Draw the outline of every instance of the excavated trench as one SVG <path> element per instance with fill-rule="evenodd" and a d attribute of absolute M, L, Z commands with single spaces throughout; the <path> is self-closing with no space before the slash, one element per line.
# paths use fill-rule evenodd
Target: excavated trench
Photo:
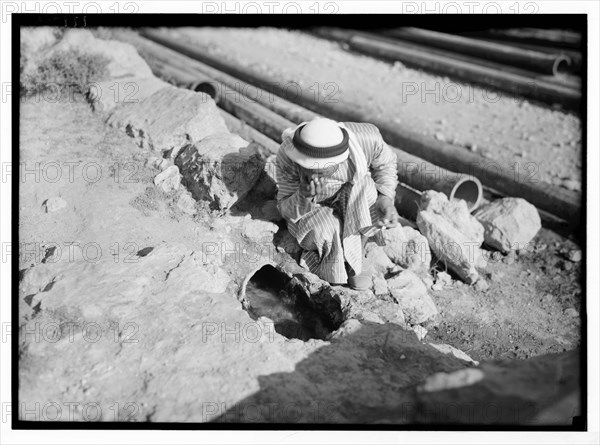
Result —
<path fill-rule="evenodd" d="M 318 339 L 325 340 L 329 334 L 339 327 L 342 312 L 334 310 L 335 314 L 329 313 L 320 309 L 310 298 L 302 287 L 292 278 L 270 265 L 265 265 L 255 272 L 245 284 L 242 290 L 243 307 L 255 321 L 261 317 L 266 317 L 272 320 L 276 332 L 290 339 L 299 339 L 305 341 L 312 339 Z"/>

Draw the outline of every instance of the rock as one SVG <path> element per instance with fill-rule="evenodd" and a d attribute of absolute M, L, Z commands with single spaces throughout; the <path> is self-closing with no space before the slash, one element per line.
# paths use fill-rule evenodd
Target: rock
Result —
<path fill-rule="evenodd" d="M 474 143 L 467 143 L 466 146 L 470 151 L 475 152 L 478 150 L 478 146 Z"/>
<path fill-rule="evenodd" d="M 292 258 L 296 259 L 301 254 L 302 249 L 295 238 L 291 235 L 287 229 L 285 229 L 278 233 L 274 242 L 276 247 L 278 251 L 283 251 L 289 254 Z"/>
<path fill-rule="evenodd" d="M 482 258 L 480 246 L 483 241 L 483 227 L 469 212 L 466 202 L 462 200 L 450 200 L 442 193 L 431 191 L 425 191 L 421 199 L 421 208 L 417 217 L 417 224 L 421 232 L 427 239 L 430 248 L 441 261 L 467 283 L 474 283 L 478 277 L 476 266 L 480 265 Z"/>
<path fill-rule="evenodd" d="M 405 317 L 407 322 L 414 325 L 422 323 L 438 315 L 438 311 L 433 301 L 427 291 L 425 285 L 415 273 L 409 270 L 405 270 L 387 281 L 392 296 L 399 304 Z"/>
<path fill-rule="evenodd" d="M 207 200 L 217 209 L 228 209 L 248 194 L 260 176 L 263 166 L 259 155 L 240 154 L 240 149 L 246 146 L 247 142 L 238 136 L 227 133 L 209 135 L 196 144 L 188 144 L 183 148 L 175 159 L 175 164 L 179 166 L 183 175 L 184 183 L 196 200 Z"/>
<path fill-rule="evenodd" d="M 113 79 L 124 79 L 130 77 L 153 77 L 152 71 L 146 62 L 138 53 L 134 46 L 128 43 L 112 40 L 97 39 L 89 30 L 78 28 L 71 28 L 64 33 L 61 39 L 48 51 L 48 57 L 57 52 L 76 50 L 86 54 L 106 57 L 109 61 L 108 67 L 109 77 Z"/>
<path fill-rule="evenodd" d="M 467 424 L 474 425 L 514 425 L 535 423 L 538 413 L 542 413 L 575 392 L 580 391 L 579 360 L 579 350 L 564 353 L 544 355 L 525 360 L 516 360 L 483 363 L 477 368 L 469 368 L 453 372 L 436 373 L 428 377 L 425 383 L 417 389 L 418 406 L 417 414 L 414 420 L 419 423 Z M 564 419 L 552 419 L 557 423 L 562 424 L 573 423 L 571 417 L 578 413 L 580 404 L 576 402 L 572 405 L 570 410 L 562 413 Z"/>
<path fill-rule="evenodd" d="M 567 261 L 563 261 L 562 260 L 561 265 L 562 270 L 569 271 L 571 271 L 573 268 L 573 263 Z"/>
<path fill-rule="evenodd" d="M 21 27 L 20 33 L 22 53 L 25 53 L 28 57 L 31 53 L 35 53 L 48 48 L 55 43 L 57 39 L 55 27 Z"/>
<path fill-rule="evenodd" d="M 579 313 L 576 309 L 572 308 L 568 308 L 564 310 L 564 314 L 569 317 L 573 317 L 574 318 L 579 317 Z"/>
<path fill-rule="evenodd" d="M 416 389 L 421 392 L 434 392 L 460 388 L 472 385 L 484 379 L 485 373 L 479 369 L 471 368 L 461 370 L 450 373 L 436 373 L 428 377 L 423 385 L 421 385 Z"/>
<path fill-rule="evenodd" d="M 273 222 L 278 222 L 284 220 L 280 213 L 278 209 L 276 200 L 268 200 L 262 205 L 260 210 L 261 218 Z"/>
<path fill-rule="evenodd" d="M 170 167 L 174 165 L 173 161 L 170 159 L 161 159 L 157 164 L 157 168 L 162 171 L 163 171 Z"/>
<path fill-rule="evenodd" d="M 161 158 L 154 156 L 149 156 L 145 161 L 144 165 L 151 168 L 157 168 L 157 165 L 160 163 L 162 158 Z"/>
<path fill-rule="evenodd" d="M 444 134 L 437 132 L 439 133 L 435 133 L 434 138 L 439 141 L 444 142 L 446 141 Z"/>
<path fill-rule="evenodd" d="M 428 271 L 431 260 L 431 253 L 427 239 L 418 231 L 411 227 L 407 226 L 398 226 L 381 232 L 385 243 L 382 249 L 392 262 L 406 268 L 417 271 Z"/>
<path fill-rule="evenodd" d="M 452 283 L 452 279 L 450 275 L 446 272 L 442 271 L 437 273 L 437 281 L 444 285 L 451 285 Z"/>
<path fill-rule="evenodd" d="M 176 204 L 179 209 L 183 212 L 187 214 L 192 216 L 196 214 L 196 202 L 188 192 L 183 192 L 179 197 Z"/>
<path fill-rule="evenodd" d="M 478 366 L 479 362 L 474 360 L 464 352 L 450 345 L 446 344 L 440 344 L 428 343 L 428 344 L 444 354 L 450 354 L 457 358 L 473 364 L 473 365 Z"/>
<path fill-rule="evenodd" d="M 63 199 L 60 197 L 52 197 L 47 199 L 47 200 L 43 202 L 42 207 L 46 213 L 50 213 L 55 212 L 64 208 L 67 206 L 67 202 Z"/>
<path fill-rule="evenodd" d="M 364 251 L 363 270 L 367 273 L 374 273 L 385 274 L 394 267 L 394 264 L 386 254 L 384 248 L 372 242 L 367 242 L 364 247 Z"/>
<path fill-rule="evenodd" d="M 270 155 L 265 161 L 263 169 L 253 189 L 258 196 L 269 199 L 275 198 L 277 193 L 276 170 L 276 155 Z"/>
<path fill-rule="evenodd" d="M 475 216 L 483 226 L 485 230 L 485 243 L 491 247 L 504 252 L 508 252 L 512 250 L 523 249 L 536 235 L 541 228 L 541 220 L 536 207 L 525 200 L 521 198 L 502 198 L 494 201 L 482 207 L 476 211 Z"/>
<path fill-rule="evenodd" d="M 498 271 L 494 271 L 490 273 L 490 277 L 491 281 L 496 282 L 500 282 L 505 278 L 505 274 L 502 272 Z"/>
<path fill-rule="evenodd" d="M 256 243 L 271 243 L 273 239 L 273 235 L 279 230 L 279 227 L 275 224 L 271 222 L 259 220 L 255 220 L 251 219 L 251 220 L 245 222 L 243 228 L 242 232 L 243 236 L 252 241 Z"/>
<path fill-rule="evenodd" d="M 393 302 L 377 298 L 372 291 L 358 291 L 339 286 L 333 286 L 311 273 L 298 273 L 293 275 L 288 287 L 288 293 L 301 294 L 331 320 L 333 325 L 338 325 L 344 320 L 350 319 L 381 324 L 386 323 L 392 323 L 406 327 L 403 311 L 399 305 Z"/>
<path fill-rule="evenodd" d="M 581 181 L 576 180 L 572 179 L 563 179 L 560 184 L 562 187 L 572 191 L 580 192 L 582 189 L 582 185 Z"/>
<path fill-rule="evenodd" d="M 381 296 L 386 295 L 389 293 L 388 289 L 387 282 L 384 277 L 380 275 L 377 275 L 373 277 L 373 291 L 376 296 Z"/>
<path fill-rule="evenodd" d="M 154 184 L 162 190 L 167 193 L 174 190 L 178 189 L 181 182 L 181 176 L 179 172 L 179 168 L 176 166 L 171 166 L 157 175 L 154 179 Z"/>
<path fill-rule="evenodd" d="M 138 145 L 143 148 L 160 152 L 169 152 L 171 157 L 175 158 L 181 148 L 189 144 L 193 144 L 215 134 L 229 134 L 226 126 L 212 98 L 204 93 L 196 92 L 167 85 L 157 90 L 148 96 L 134 102 L 124 104 L 110 112 L 107 118 L 107 123 L 124 131 L 135 140 Z"/>
<path fill-rule="evenodd" d="M 444 286 L 443 283 L 439 282 L 437 282 L 429 287 L 435 291 L 439 291 L 443 290 Z"/>
<path fill-rule="evenodd" d="M 331 340 L 340 338 L 354 333 L 358 331 L 363 325 L 359 320 L 353 319 L 348 319 L 343 322 L 338 329 L 331 333 L 328 339 Z"/>
<path fill-rule="evenodd" d="M 96 82 L 92 83 L 87 90 L 86 97 L 94 111 L 101 112 L 109 112 L 120 106 L 137 103 L 144 99 L 146 99 L 163 88 L 172 88 L 171 84 L 153 76 L 151 77 L 133 77 L 116 80 L 112 79 L 106 81 Z"/>
<path fill-rule="evenodd" d="M 424 327 L 419 325 L 416 325 L 412 327 L 413 333 L 414 331 L 419 341 L 423 341 L 423 340 L 426 336 L 428 332 Z"/>
<path fill-rule="evenodd" d="M 582 258 L 582 251 L 578 249 L 574 249 L 576 250 L 570 250 L 567 255 L 567 259 L 572 262 L 576 263 L 581 262 Z"/>
<path fill-rule="evenodd" d="M 488 288 L 489 290 L 489 285 L 486 280 L 480 277 L 475 284 L 475 286 L 474 286 L 477 291 L 483 292 L 487 292 Z"/>

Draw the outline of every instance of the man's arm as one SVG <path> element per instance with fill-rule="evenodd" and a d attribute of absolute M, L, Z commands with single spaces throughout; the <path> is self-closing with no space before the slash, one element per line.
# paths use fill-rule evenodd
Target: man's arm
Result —
<path fill-rule="evenodd" d="M 397 161 L 396 156 L 389 146 L 385 143 L 377 127 L 371 124 L 349 123 L 350 128 L 352 128 L 358 137 L 367 158 L 371 175 L 378 193 L 378 197 L 375 206 L 380 217 L 380 219 L 375 223 L 379 226 L 394 227 L 397 223 L 398 215 L 394 205 L 396 190 L 398 184 L 397 171 Z"/>
<path fill-rule="evenodd" d="M 283 149 L 283 144 L 290 143 L 289 140 L 283 142 L 278 151 L 276 159 L 276 175 L 278 187 L 277 202 L 278 209 L 283 218 L 294 223 L 304 215 L 318 206 L 312 199 L 304 197 L 300 190 L 301 182 L 297 166 L 285 153 Z"/>
<path fill-rule="evenodd" d="M 372 176 L 379 194 L 389 197 L 393 202 L 395 198 L 398 183 L 397 166 L 397 160 L 396 156 L 392 150 L 384 141 L 378 129 L 377 128 L 373 136 L 373 153 L 370 168 Z"/>

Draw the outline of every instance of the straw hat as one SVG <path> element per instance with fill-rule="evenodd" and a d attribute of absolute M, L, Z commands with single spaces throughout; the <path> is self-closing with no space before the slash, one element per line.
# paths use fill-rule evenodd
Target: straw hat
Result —
<path fill-rule="evenodd" d="M 322 169 L 334 164 L 338 164 L 346 160 L 349 154 L 349 146 L 348 142 L 349 138 L 347 131 L 339 126 L 338 123 L 330 119 L 322 118 L 318 118 L 305 124 L 300 125 L 295 131 L 292 138 L 293 146 L 287 151 L 287 155 L 295 162 L 301 166 L 308 169 Z"/>

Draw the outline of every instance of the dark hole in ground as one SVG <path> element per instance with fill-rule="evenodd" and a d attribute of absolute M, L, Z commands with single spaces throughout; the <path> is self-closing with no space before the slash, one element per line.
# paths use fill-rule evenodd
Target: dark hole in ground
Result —
<path fill-rule="evenodd" d="M 53 246 L 45 250 L 45 254 L 44 257 L 41 261 L 42 263 L 46 263 L 49 258 L 53 257 L 57 247 Z"/>
<path fill-rule="evenodd" d="M 274 323 L 275 331 L 288 338 L 300 339 L 306 341 L 312 338 L 324 340 L 332 331 L 331 324 L 324 315 L 314 310 L 305 296 L 298 292 L 293 292 L 289 284 L 290 278 L 272 266 L 267 265 L 259 269 L 249 281 L 246 287 L 245 298 L 248 305 L 247 311 L 254 320 L 262 316 L 269 317 Z"/>
<path fill-rule="evenodd" d="M 146 256 L 153 251 L 154 248 L 152 247 L 145 247 L 137 252 L 136 255 L 139 257 L 144 257 Z"/>

